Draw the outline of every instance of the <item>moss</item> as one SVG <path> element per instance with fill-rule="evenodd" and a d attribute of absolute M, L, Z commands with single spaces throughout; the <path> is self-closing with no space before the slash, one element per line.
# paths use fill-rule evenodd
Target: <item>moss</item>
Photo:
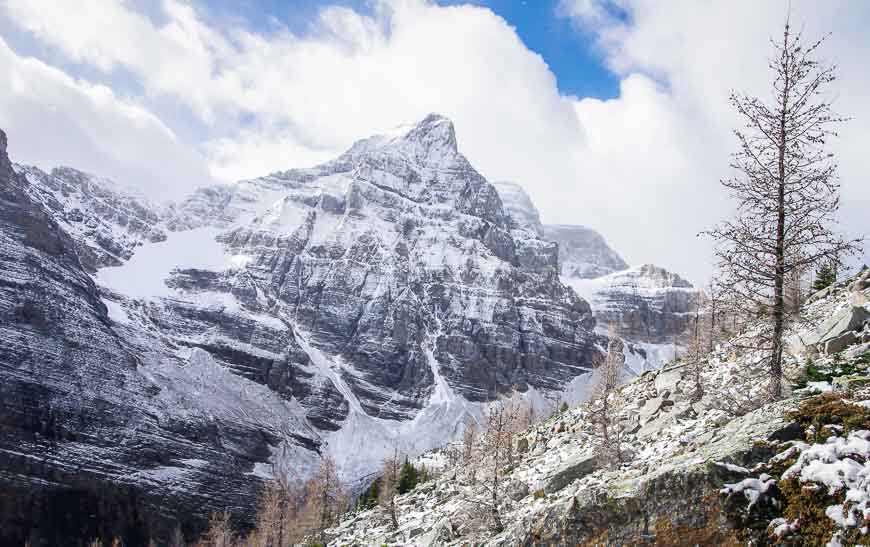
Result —
<path fill-rule="evenodd" d="M 536 499 L 542 499 L 546 497 L 545 491 L 542 489 L 538 489 L 540 490 L 536 490 L 533 494 L 533 498 Z"/>
<path fill-rule="evenodd" d="M 786 417 L 798 423 L 806 433 L 807 441 L 813 443 L 823 443 L 833 434 L 846 435 L 851 432 L 863 429 L 870 429 L 870 410 L 863 407 L 843 401 L 842 397 L 837 394 L 828 393 L 808 399 L 796 410 L 787 413 Z M 825 425 L 835 425 L 843 427 L 840 431 Z"/>
<path fill-rule="evenodd" d="M 829 495 L 826 488 L 800 483 L 796 477 L 788 480 L 781 480 L 778 484 L 782 493 L 782 499 L 785 507 L 782 515 L 791 523 L 799 519 L 800 527 L 798 533 L 779 541 L 786 545 L 826 545 L 834 532 L 834 522 L 826 516 L 825 511 L 828 506 L 841 503 L 843 497 L 841 493 Z"/>

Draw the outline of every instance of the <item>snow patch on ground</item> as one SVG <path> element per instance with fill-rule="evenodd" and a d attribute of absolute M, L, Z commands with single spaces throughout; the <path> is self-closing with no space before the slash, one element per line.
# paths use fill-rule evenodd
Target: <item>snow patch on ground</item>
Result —
<path fill-rule="evenodd" d="M 181 232 L 172 232 L 164 242 L 143 244 L 129 260 L 121 266 L 101 269 L 95 276 L 97 282 L 127 296 L 135 298 L 164 297 L 171 296 L 176 292 L 164 283 L 172 270 L 192 268 L 219 271 L 233 266 L 233 259 L 226 254 L 221 244 L 215 239 L 221 230 L 209 227 L 204 227 Z"/>

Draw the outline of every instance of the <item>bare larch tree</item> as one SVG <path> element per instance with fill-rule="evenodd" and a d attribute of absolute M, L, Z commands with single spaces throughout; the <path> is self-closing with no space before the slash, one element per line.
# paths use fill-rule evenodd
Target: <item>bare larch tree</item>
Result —
<path fill-rule="evenodd" d="M 398 529 L 397 507 L 395 499 L 398 492 L 400 465 L 399 456 L 397 447 L 394 447 L 393 454 L 384 460 L 382 471 L 379 496 L 380 496 L 379 503 L 386 509 L 390 516 L 391 526 L 393 530 Z"/>
<path fill-rule="evenodd" d="M 597 370 L 599 377 L 593 389 L 589 404 L 591 422 L 595 429 L 595 444 L 597 458 L 602 466 L 606 467 L 617 466 L 624 462 L 623 437 L 619 413 L 622 408 L 623 403 L 618 389 L 622 381 L 623 371 L 623 362 L 622 343 L 616 336 L 616 329 L 611 325 L 607 353 L 603 362 Z"/>
<path fill-rule="evenodd" d="M 502 492 L 502 483 L 507 465 L 511 462 L 513 455 L 513 444 L 516 433 L 520 410 L 513 401 L 502 401 L 492 405 L 487 415 L 485 425 L 485 431 L 481 440 L 480 455 L 480 463 L 483 467 L 480 479 L 480 483 L 486 492 L 488 499 L 480 500 L 482 504 L 488 506 L 490 515 L 490 524 L 495 533 L 503 530 L 499 509 Z"/>
<path fill-rule="evenodd" d="M 325 530 L 337 524 L 342 511 L 346 508 L 347 496 L 344 487 L 338 478 L 336 462 L 329 456 L 322 456 L 319 468 L 309 482 L 307 496 L 308 510 L 316 520 L 313 527 L 321 544 L 326 545 Z"/>
<path fill-rule="evenodd" d="M 786 312 L 786 283 L 791 273 L 807 271 L 819 263 L 839 260 L 857 249 L 858 240 L 849 240 L 835 234 L 831 227 L 840 204 L 836 168 L 832 153 L 825 149 L 829 139 L 836 134 L 832 127 L 845 120 L 833 114 L 832 105 L 823 94 L 827 86 L 836 80 L 835 67 L 822 64 L 814 58 L 824 39 L 809 43 L 786 22 L 781 41 L 772 40 L 774 54 L 769 63 L 772 79 L 770 101 L 734 92 L 729 101 L 746 123 L 744 128 L 735 131 L 739 146 L 731 165 L 740 174 L 721 182 L 739 202 L 735 216 L 708 233 L 715 241 L 718 266 L 724 277 L 719 283 L 730 311 L 745 317 L 762 317 L 766 327 L 759 341 L 751 344 L 752 349 L 762 350 L 769 380 L 768 391 L 771 398 L 782 397 L 783 336 L 789 319 Z"/>

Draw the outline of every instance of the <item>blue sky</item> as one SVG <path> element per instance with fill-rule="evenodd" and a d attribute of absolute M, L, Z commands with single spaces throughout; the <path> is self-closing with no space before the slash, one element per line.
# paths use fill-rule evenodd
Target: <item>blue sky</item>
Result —
<path fill-rule="evenodd" d="M 558 14 L 559 0 L 436 0 L 439 5 L 476 5 L 488 8 L 504 19 L 515 28 L 526 47 L 542 56 L 556 77 L 559 89 L 565 95 L 611 99 L 618 95 L 619 80 L 603 63 L 601 52 L 597 50 L 591 33 L 580 31 L 570 18 Z M 328 5 L 347 7 L 361 13 L 371 13 L 372 0 L 198 0 L 213 17 L 222 17 L 236 23 L 240 22 L 259 32 L 268 32 L 278 21 L 297 35 L 304 36 L 309 29 L 319 10 Z"/>

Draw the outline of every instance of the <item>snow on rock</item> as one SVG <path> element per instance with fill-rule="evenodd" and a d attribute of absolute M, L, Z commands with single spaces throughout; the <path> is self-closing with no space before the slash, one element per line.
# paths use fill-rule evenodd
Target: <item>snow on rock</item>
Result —
<path fill-rule="evenodd" d="M 694 319 L 696 308 L 700 303 L 701 292 L 679 276 L 654 265 L 647 264 L 591 279 L 563 276 L 563 282 L 570 286 L 591 305 L 601 328 L 612 325 L 620 336 L 630 341 L 651 343 L 661 345 L 673 345 L 675 337 L 683 333 Z"/>

